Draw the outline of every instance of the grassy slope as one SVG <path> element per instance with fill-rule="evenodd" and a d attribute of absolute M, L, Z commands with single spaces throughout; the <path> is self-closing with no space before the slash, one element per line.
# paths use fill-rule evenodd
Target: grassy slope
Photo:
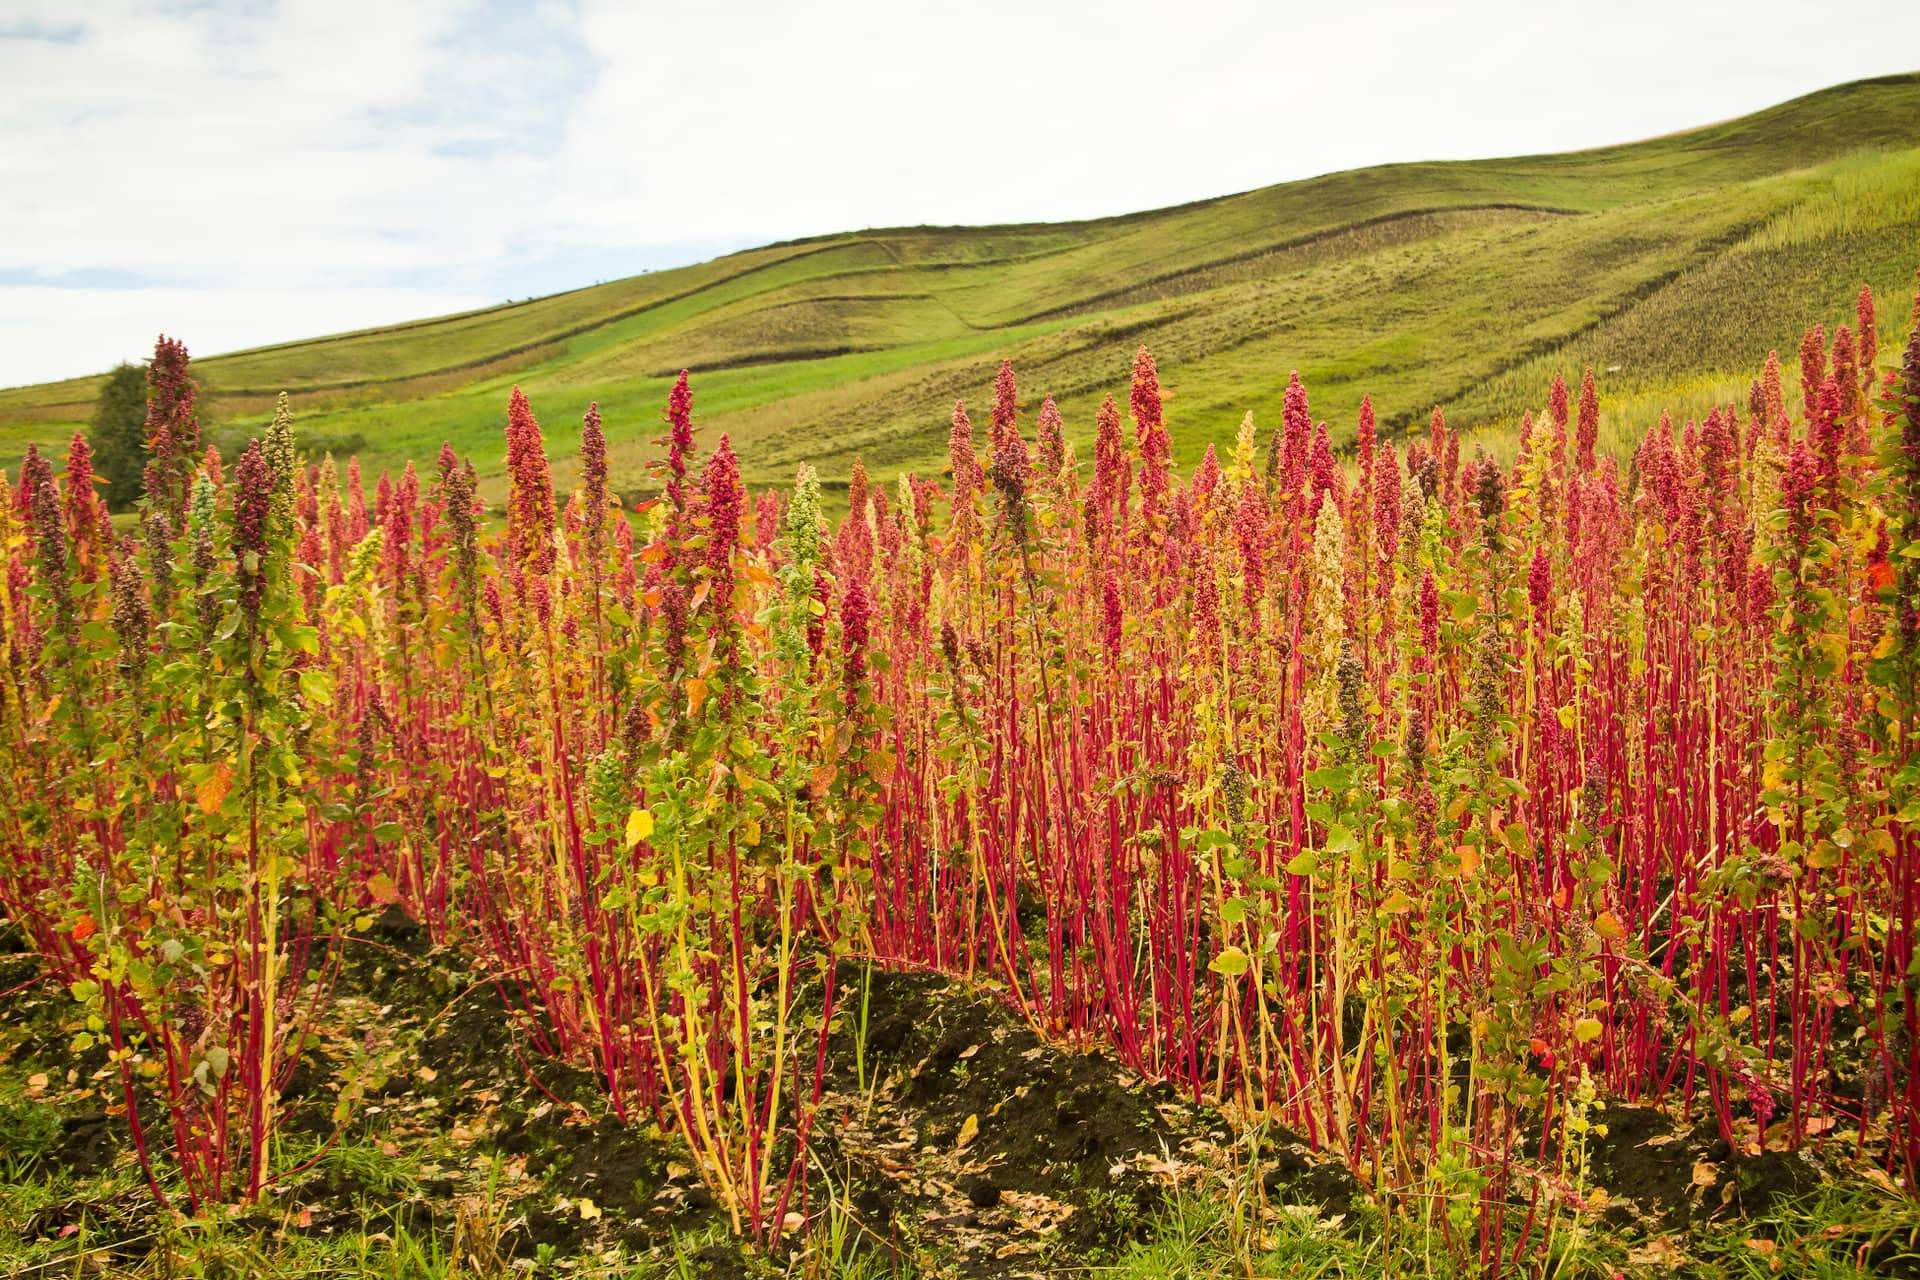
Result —
<path fill-rule="evenodd" d="M 560 453 L 586 401 L 599 399 L 612 430 L 617 481 L 637 489 L 670 375 L 682 365 L 696 369 L 696 410 L 706 427 L 732 432 L 755 482 L 780 482 L 801 459 L 839 477 L 856 454 L 877 472 L 940 468 L 952 400 L 984 400 L 998 358 L 1014 359 L 1029 405 L 1051 391 L 1083 439 L 1101 394 L 1122 389 L 1134 345 L 1146 341 L 1159 357 L 1181 461 L 1230 439 L 1244 409 L 1271 419 L 1289 369 L 1300 369 L 1337 436 L 1349 430 L 1361 393 L 1371 390 L 1387 424 L 1411 425 L 1440 403 L 1455 422 L 1500 427 L 1540 401 L 1552 371 L 1600 368 L 1604 430 L 1615 439 L 1637 431 L 1655 401 L 1692 408 L 1736 396 L 1768 346 L 1790 353 L 1805 324 L 1846 315 L 1863 280 L 1879 293 L 1887 331 L 1899 328 L 1920 246 L 1920 74 L 1843 85 L 1723 124 L 1620 147 L 1489 161 L 1396 165 L 1339 173 L 1165 210 L 1076 224 L 876 230 L 784 244 L 515 305 L 222 356 L 197 364 L 213 420 L 234 431 L 261 421 L 275 391 L 292 391 L 309 440 L 355 446 L 372 468 L 426 460 L 448 438 L 497 483 L 506 389 L 525 385 Z M 11 463 L 30 441 L 57 445 L 88 415 L 97 377 L 0 392 L 0 462 Z"/>

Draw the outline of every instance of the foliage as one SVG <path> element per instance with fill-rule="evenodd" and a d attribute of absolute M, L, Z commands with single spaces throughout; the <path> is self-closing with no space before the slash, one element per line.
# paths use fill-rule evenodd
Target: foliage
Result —
<path fill-rule="evenodd" d="M 145 462 L 146 377 L 139 367 L 122 363 L 109 373 L 101 385 L 88 432 L 95 470 L 105 483 L 100 495 L 110 510 L 119 511 L 130 507 L 140 495 L 142 470 Z"/>
<path fill-rule="evenodd" d="M 703 448 L 687 375 L 669 390 L 654 499 L 628 510 L 608 483 L 609 426 L 595 404 L 583 418 L 579 488 L 557 493 L 542 425 L 517 387 L 507 402 L 508 500 L 489 524 L 472 464 L 445 447 L 430 483 L 299 458 L 286 405 L 228 469 L 198 445 L 184 347 L 157 351 L 141 538 L 116 533 L 94 503 L 81 448 L 61 476 L 30 451 L 5 520 L 3 758 L 15 791 L 0 851 L 0 902 L 84 1008 L 80 1052 L 103 1047 L 154 1196 L 180 1186 L 189 1210 L 257 1198 L 286 1165 L 326 1159 L 275 1141 L 306 1018 L 328 999 L 342 938 L 394 906 L 488 965 L 533 1050 L 595 1071 L 617 1115 L 674 1133 L 738 1232 L 766 1246 L 833 1211 L 808 1174 L 842 959 L 946 972 L 994 990 L 1037 1029 L 1255 1120 L 1285 1125 L 1349 1163 L 1370 1189 L 1384 1238 L 1494 1273 L 1580 1252 L 1605 1201 L 1591 1166 L 1607 1099 L 1656 1100 L 1713 1125 L 1733 1150 L 1848 1149 L 1913 1187 L 1920 1170 L 1915 566 L 1920 564 L 1920 327 L 1882 379 L 1873 293 L 1840 326 L 1806 335 L 1794 395 L 1772 356 L 1743 403 L 1649 429 L 1626 467 L 1603 447 L 1595 379 L 1551 384 L 1506 465 L 1467 452 L 1441 412 L 1402 450 L 1362 407 L 1347 468 L 1296 377 L 1264 442 L 1252 421 L 1183 480 L 1171 462 L 1173 408 L 1143 347 L 1125 400 L 1102 405 L 1083 467 L 1049 397 L 1028 440 L 1012 366 L 1000 367 L 983 449 L 963 404 L 952 408 L 946 483 L 905 475 L 891 496 L 855 466 L 838 524 L 826 519 L 815 473 L 751 501 L 728 435 Z"/>

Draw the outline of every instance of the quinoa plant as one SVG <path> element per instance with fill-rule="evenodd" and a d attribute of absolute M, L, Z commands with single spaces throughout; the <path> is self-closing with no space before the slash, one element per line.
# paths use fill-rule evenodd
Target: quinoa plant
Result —
<path fill-rule="evenodd" d="M 701 442 L 688 376 L 670 390 L 650 496 L 625 505 L 608 470 L 624 425 L 586 410 L 578 491 L 559 495 L 533 403 L 516 389 L 505 404 L 506 502 L 486 508 L 473 464 L 445 449 L 429 476 L 302 462 L 287 413 L 233 459 L 201 454 L 183 348 L 155 358 L 150 499 L 124 530 L 89 500 L 91 458 L 28 455 L 0 513 L 0 726 L 13 794 L 0 825 L 0 905 L 85 1005 L 155 1192 L 195 1208 L 256 1195 L 274 1172 L 280 1095 L 350 936 L 379 910 L 405 912 L 482 966 L 510 1009 L 526 1069 L 551 1056 L 595 1072 L 615 1116 L 672 1132 L 739 1232 L 770 1248 L 812 1215 L 806 1150 L 825 1121 L 827 1050 L 844 963 L 936 970 L 996 993 L 1042 1034 L 1116 1057 L 1255 1128 L 1286 1124 L 1360 1172 L 1389 1224 L 1494 1275 L 1576 1248 L 1604 1200 L 1592 1148 L 1621 1100 L 1711 1122 L 1742 1153 L 1843 1143 L 1911 1185 L 1920 1169 L 1916 699 L 1920 667 L 1920 324 L 1888 371 L 1871 294 L 1802 344 L 1797 398 L 1770 355 L 1746 399 L 1688 423 L 1656 418 L 1629 457 L 1603 453 L 1595 377 L 1545 386 L 1509 467 L 1475 455 L 1437 408 L 1418 433 L 1386 434 L 1366 399 L 1346 458 L 1297 377 L 1182 478 L 1157 364 L 1141 349 L 1092 420 L 1087 465 L 1050 396 L 1024 436 L 1014 370 L 999 369 L 984 446 L 956 403 L 944 476 L 849 477 L 845 515 L 830 521 L 811 467 L 785 496 L 748 494 L 729 439 Z"/>

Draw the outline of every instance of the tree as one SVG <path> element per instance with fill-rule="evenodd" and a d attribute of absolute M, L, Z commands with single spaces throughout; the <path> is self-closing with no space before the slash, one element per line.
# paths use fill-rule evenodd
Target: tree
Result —
<path fill-rule="evenodd" d="M 129 509 L 141 495 L 143 470 L 146 460 L 145 422 L 147 414 L 147 379 L 143 367 L 122 363 L 111 371 L 101 389 L 88 432 L 95 470 L 106 481 L 101 493 L 111 511 Z"/>

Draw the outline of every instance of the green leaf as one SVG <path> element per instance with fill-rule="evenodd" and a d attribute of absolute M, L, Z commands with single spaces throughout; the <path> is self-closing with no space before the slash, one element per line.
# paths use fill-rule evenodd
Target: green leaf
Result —
<path fill-rule="evenodd" d="M 1228 977 L 1234 977 L 1245 973 L 1251 964 L 1244 951 L 1236 947 L 1229 947 L 1213 958 L 1209 965 L 1210 971 Z"/>
<path fill-rule="evenodd" d="M 333 681 L 330 674 L 323 671 L 310 669 L 301 672 L 299 678 L 299 686 L 302 696 L 308 704 L 317 707 L 331 706 L 333 699 Z"/>

